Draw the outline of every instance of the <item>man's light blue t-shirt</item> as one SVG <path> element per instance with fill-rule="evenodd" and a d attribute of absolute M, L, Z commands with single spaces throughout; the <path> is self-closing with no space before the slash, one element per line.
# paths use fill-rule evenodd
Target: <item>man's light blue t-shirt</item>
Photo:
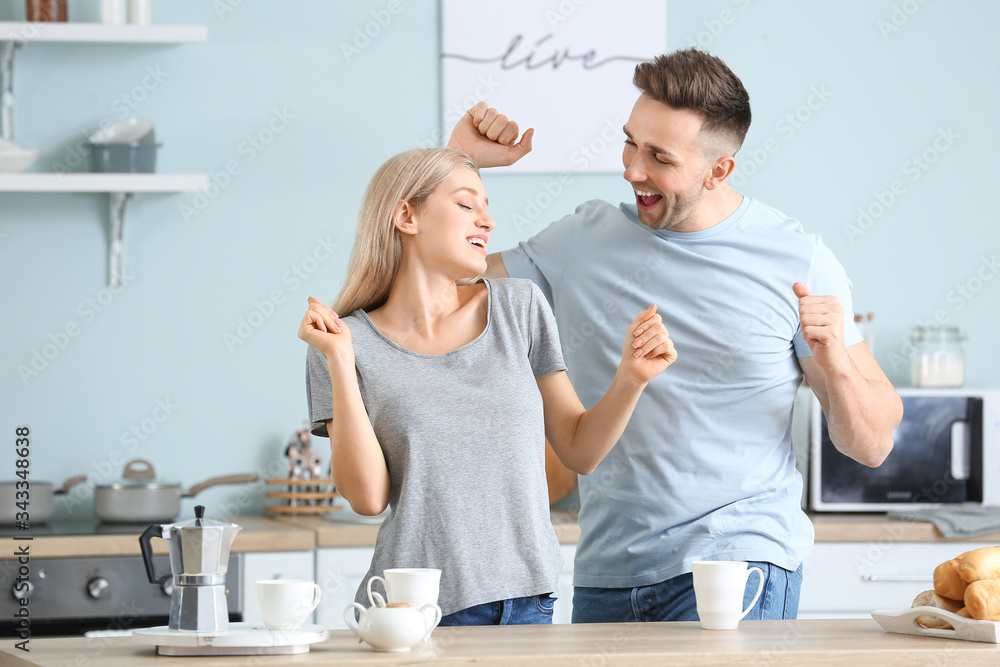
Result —
<path fill-rule="evenodd" d="M 862 342 L 852 319 L 851 284 L 838 261 L 816 234 L 806 234 L 799 222 L 747 196 L 733 214 L 708 230 L 688 233 L 650 229 L 638 221 L 635 205 L 590 201 L 519 246 L 501 254 L 509 275 L 537 282 L 553 307 L 569 375 L 583 403 L 589 408 L 605 393 L 617 369 L 627 326 L 637 314 L 655 302 L 678 352 L 678 360 L 647 386 L 619 443 L 591 475 L 580 477 L 582 535 L 576 555 L 574 584 L 591 587 L 629 587 L 651 585 L 690 571 L 692 560 L 760 560 L 794 571 L 810 551 L 814 536 L 812 525 L 800 507 L 802 480 L 796 469 L 790 441 L 791 409 L 802 375 L 795 358 L 811 354 L 799 331 L 798 302 L 791 285 L 804 281 L 814 295 L 836 295 L 845 312 L 845 345 Z"/>

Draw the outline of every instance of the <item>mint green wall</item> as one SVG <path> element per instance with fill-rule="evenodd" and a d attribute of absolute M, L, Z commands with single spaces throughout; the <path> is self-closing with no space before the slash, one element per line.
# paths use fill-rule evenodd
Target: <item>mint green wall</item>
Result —
<path fill-rule="evenodd" d="M 206 23 L 208 43 L 178 46 L 29 44 L 17 52 L 17 140 L 42 152 L 34 171 L 50 171 L 103 119 L 119 119 L 131 102 L 134 115 L 154 119 L 162 147 L 160 172 L 220 174 L 233 162 L 240 171 L 203 202 L 190 195 L 140 195 L 129 204 L 125 238 L 128 285 L 115 295 L 106 291 L 106 196 L 66 194 L 0 194 L 0 444 L 0 478 L 12 478 L 14 427 L 26 423 L 33 431 L 32 479 L 56 481 L 82 472 L 117 475 L 125 458 L 149 457 L 163 477 L 189 484 L 217 474 L 257 470 L 273 476 L 286 438 L 306 415 L 303 382 L 304 345 L 294 335 L 308 295 L 331 301 L 342 279 L 359 199 L 370 174 L 386 157 L 439 137 L 438 3 L 409 1 L 350 62 L 339 48 L 392 2 L 286 2 L 153 2 L 156 23 Z M 822 234 L 854 279 L 856 309 L 877 314 L 877 359 L 899 385 L 908 382 L 904 343 L 911 325 L 940 316 L 968 331 L 969 386 L 1000 384 L 1000 361 L 993 350 L 1000 290 L 994 264 L 1000 241 L 992 209 L 998 93 L 1000 2 L 855 1 L 832 3 L 751 0 L 669 1 L 667 49 L 697 44 L 722 57 L 741 76 L 751 95 L 755 121 L 742 152 L 737 190 L 764 200 Z M 556 175 L 514 176 L 491 171 L 484 176 L 498 226 L 491 247 L 509 247 L 590 198 L 629 199 L 632 193 L 620 174 L 568 176 L 554 200 L 546 196 Z M 65 344 L 38 374 L 23 380 L 17 367 L 31 367 L 33 352 Z M 216 489 L 198 497 L 211 507 L 243 500 L 236 490 Z M 0 5 L 0 21 L 23 18 L 23 2 Z M 86 18 L 96 5 L 70 1 L 74 18 Z M 859 207 L 878 212 L 866 229 L 857 225 Z M 247 498 L 250 509 L 260 509 L 262 489 L 255 486 Z M 257 151 L 247 140 L 257 135 L 271 142 Z M 926 171 L 912 160 L 926 152 Z M 977 291 L 961 298 L 958 285 Z M 260 325 L 241 331 L 241 319 Z"/>

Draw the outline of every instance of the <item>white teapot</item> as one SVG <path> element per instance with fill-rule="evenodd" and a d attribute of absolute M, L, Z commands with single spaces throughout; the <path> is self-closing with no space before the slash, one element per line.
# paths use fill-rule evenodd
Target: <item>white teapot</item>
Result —
<path fill-rule="evenodd" d="M 390 603 L 385 606 L 373 606 L 367 609 L 355 602 L 345 607 L 344 620 L 348 628 L 377 651 L 390 652 L 405 652 L 424 639 L 428 638 L 441 619 L 441 610 L 437 604 L 426 604 L 418 610 L 409 607 L 408 603 Z M 435 614 L 433 623 L 428 624 L 424 611 L 432 608 Z M 355 608 L 359 613 L 357 624 L 353 623 Z"/>

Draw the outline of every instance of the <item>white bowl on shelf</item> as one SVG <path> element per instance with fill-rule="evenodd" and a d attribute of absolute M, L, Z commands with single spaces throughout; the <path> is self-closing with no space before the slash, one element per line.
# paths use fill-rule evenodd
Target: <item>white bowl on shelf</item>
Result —
<path fill-rule="evenodd" d="M 38 157 L 38 151 L 17 144 L 0 138 L 0 173 L 21 173 L 28 169 L 34 164 Z"/>

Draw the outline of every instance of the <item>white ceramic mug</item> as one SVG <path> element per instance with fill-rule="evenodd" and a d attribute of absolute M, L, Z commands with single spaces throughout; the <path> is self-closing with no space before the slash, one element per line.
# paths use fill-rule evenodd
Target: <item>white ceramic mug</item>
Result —
<path fill-rule="evenodd" d="M 255 581 L 258 610 L 262 619 L 269 630 L 276 631 L 297 631 L 305 620 L 319 604 L 322 594 L 321 587 L 312 581 L 275 579 Z"/>
<path fill-rule="evenodd" d="M 372 576 L 367 583 L 367 590 L 369 601 L 372 607 L 385 606 L 386 602 L 391 603 L 407 603 L 412 609 L 420 609 L 429 604 L 436 605 L 438 601 L 441 570 L 433 568 L 395 568 L 384 570 L 385 577 Z M 387 600 L 382 598 L 380 594 L 372 591 L 372 586 L 375 581 L 381 581 L 387 595 Z"/>
<path fill-rule="evenodd" d="M 703 629 L 716 630 L 736 629 L 740 620 L 744 618 L 760 597 L 764 583 L 763 574 L 760 568 L 754 567 L 748 569 L 748 563 L 741 561 L 698 561 L 692 563 L 695 595 L 698 614 Z M 758 574 L 759 582 L 757 591 L 749 605 L 744 610 L 743 601 L 749 576 L 755 570 Z"/>

